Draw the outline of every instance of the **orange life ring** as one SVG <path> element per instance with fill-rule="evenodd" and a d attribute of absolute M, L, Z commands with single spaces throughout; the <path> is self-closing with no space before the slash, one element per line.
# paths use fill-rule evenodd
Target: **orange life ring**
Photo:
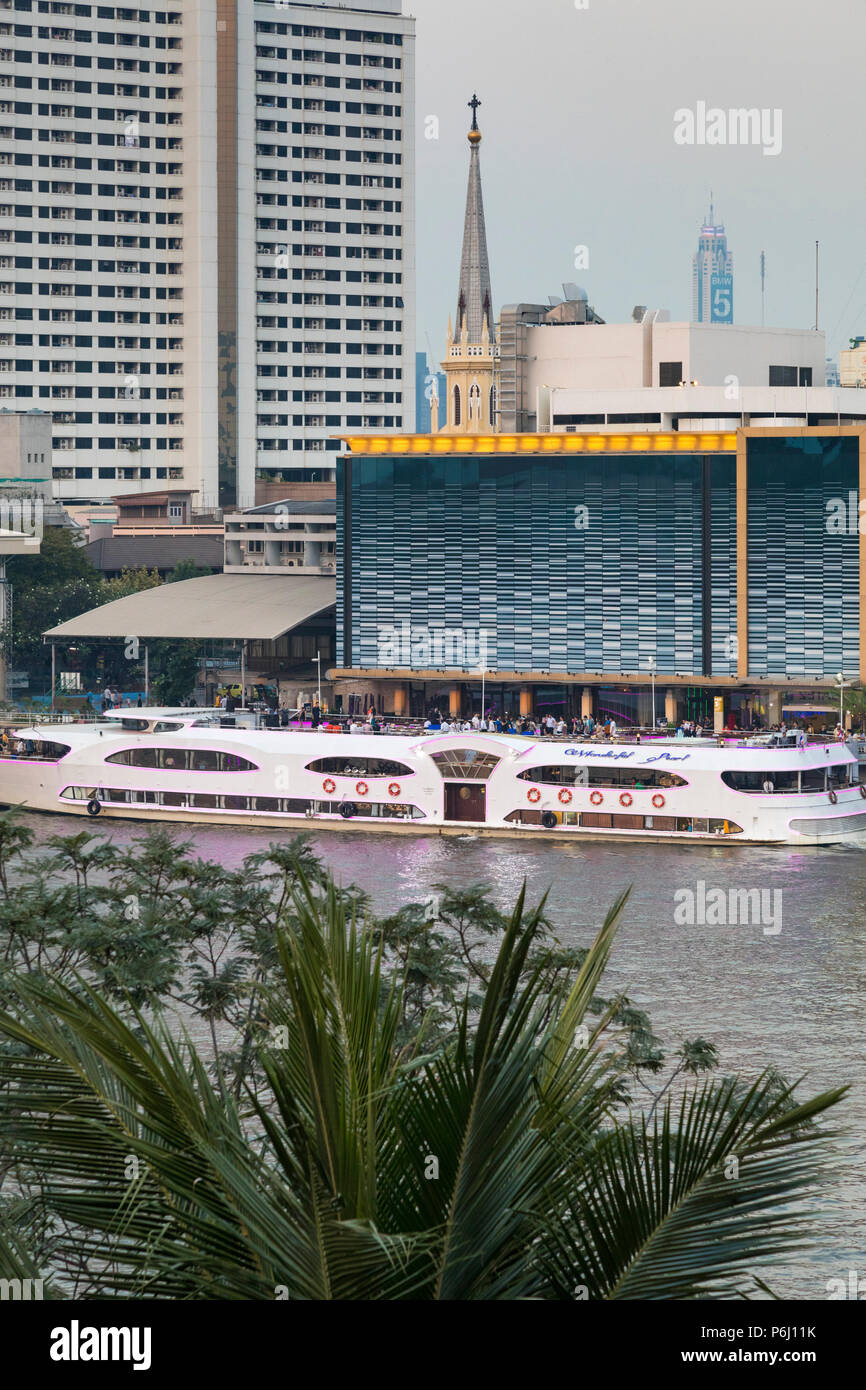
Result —
<path fill-rule="evenodd" d="M 599 805 L 603 803 L 603 796 L 601 792 L 596 790 L 591 793 L 590 800 L 593 805 Z"/>
<path fill-rule="evenodd" d="M 564 788 L 558 793 L 558 798 L 561 803 L 565 805 L 570 804 L 573 798 L 572 793 L 569 789 Z"/>
<path fill-rule="evenodd" d="M 396 797 L 401 794 L 401 789 L 399 784 L 393 781 L 389 786 L 389 796 Z"/>
<path fill-rule="evenodd" d="M 541 799 L 541 791 L 537 788 L 532 788 L 527 792 L 528 800 L 532 803 L 538 803 Z"/>
<path fill-rule="evenodd" d="M 333 793 L 336 789 L 336 784 L 332 778 L 326 778 L 323 783 L 323 790 L 329 794 Z"/>
<path fill-rule="evenodd" d="M 665 797 L 660 793 L 656 793 L 652 799 L 652 805 L 657 809 L 661 809 L 665 804 Z"/>
<path fill-rule="evenodd" d="M 835 805 L 837 803 L 838 799 L 837 793 L 832 790 L 829 793 L 829 799 L 831 803 Z"/>
<path fill-rule="evenodd" d="M 359 781 L 356 785 L 356 793 L 360 796 L 366 796 L 368 792 L 368 784 L 363 781 Z"/>
<path fill-rule="evenodd" d="M 866 799 L 866 784 L 861 783 L 859 787 L 861 798 Z"/>
<path fill-rule="evenodd" d="M 627 807 L 631 806 L 633 802 L 633 798 L 631 794 L 627 792 L 621 794 L 619 799 L 620 803 L 623 807 Z"/>

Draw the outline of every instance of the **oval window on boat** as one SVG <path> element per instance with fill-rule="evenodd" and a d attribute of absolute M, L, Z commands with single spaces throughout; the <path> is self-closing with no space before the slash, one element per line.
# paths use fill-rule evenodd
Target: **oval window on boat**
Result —
<path fill-rule="evenodd" d="M 558 786 L 587 786 L 641 790 L 649 788 L 670 788 L 689 785 L 685 779 L 670 772 L 638 767 L 569 765 L 544 766 L 528 769 L 517 774 L 518 778 L 534 783 Z"/>
<path fill-rule="evenodd" d="M 108 763 L 120 763 L 137 767 L 155 768 L 170 771 L 228 772 L 259 771 L 256 764 L 236 754 L 212 749 L 187 749 L 171 747 L 167 748 L 139 748 L 123 750 L 108 755 L 104 760 Z"/>
<path fill-rule="evenodd" d="M 799 789 L 800 769 L 788 770 L 775 769 L 766 771 L 726 771 L 721 774 L 722 780 L 728 787 L 740 792 L 767 795 L 775 793 L 796 793 Z M 815 789 L 824 789 L 824 769 L 811 770 L 811 772 L 817 773 Z"/>
<path fill-rule="evenodd" d="M 307 770 L 316 773 L 343 776 L 362 776 L 366 778 L 385 777 L 402 777 L 414 775 L 414 770 L 402 763 L 382 758 L 361 758 L 350 756 L 317 759 L 306 766 Z"/>

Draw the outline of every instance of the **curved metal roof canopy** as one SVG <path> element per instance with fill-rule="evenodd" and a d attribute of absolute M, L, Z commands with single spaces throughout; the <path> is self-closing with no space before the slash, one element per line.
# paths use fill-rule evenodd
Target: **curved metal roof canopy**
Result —
<path fill-rule="evenodd" d="M 140 638 L 274 640 L 336 605 L 336 583 L 333 577 L 261 574 L 219 574 L 157 586 L 103 605 L 44 632 L 46 638 L 114 638 L 134 635 Z"/>

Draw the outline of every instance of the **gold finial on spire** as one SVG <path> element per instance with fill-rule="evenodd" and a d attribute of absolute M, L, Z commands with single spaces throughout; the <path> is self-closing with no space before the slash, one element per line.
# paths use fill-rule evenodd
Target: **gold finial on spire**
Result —
<path fill-rule="evenodd" d="M 479 144 L 483 138 L 479 128 L 477 120 L 477 109 L 483 103 L 477 98 L 477 94 L 473 94 L 473 99 L 467 104 L 473 110 L 473 117 L 472 126 L 469 133 L 468 138 L 471 144 Z"/>

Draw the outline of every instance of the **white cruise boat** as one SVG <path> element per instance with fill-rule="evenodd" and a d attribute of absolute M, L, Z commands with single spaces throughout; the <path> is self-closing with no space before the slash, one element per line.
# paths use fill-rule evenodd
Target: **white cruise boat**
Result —
<path fill-rule="evenodd" d="M 866 784 L 861 786 L 858 759 L 844 743 L 813 744 L 805 748 L 770 748 L 678 740 L 607 744 L 478 733 L 403 735 L 346 734 L 232 727 L 213 710 L 115 710 L 101 722 L 17 728 L 0 763 L 0 802 L 42 812 L 152 822 L 379 831 L 393 833 L 467 833 L 594 839 L 820 845 L 844 843 L 866 831 Z"/>

